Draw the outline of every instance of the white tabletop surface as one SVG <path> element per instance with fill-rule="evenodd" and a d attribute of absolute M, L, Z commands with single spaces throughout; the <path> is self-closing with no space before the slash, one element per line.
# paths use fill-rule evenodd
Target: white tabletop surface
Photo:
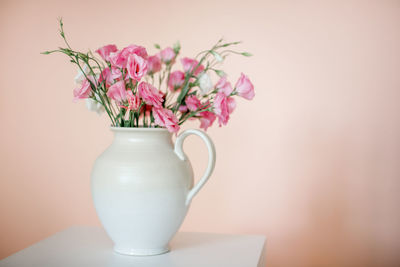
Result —
<path fill-rule="evenodd" d="M 103 229 L 98 227 L 78 227 L 69 228 L 16 253 L 0 261 L 0 267 L 93 267 L 159 267 L 240 267 L 265 267 L 265 237 L 252 235 L 234 235 L 203 233 L 179 232 L 170 243 L 171 252 L 155 256 L 124 256 L 113 252 L 113 245 Z"/>

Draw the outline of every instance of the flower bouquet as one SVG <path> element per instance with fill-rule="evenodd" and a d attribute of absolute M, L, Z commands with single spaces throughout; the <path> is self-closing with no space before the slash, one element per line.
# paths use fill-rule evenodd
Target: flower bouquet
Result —
<path fill-rule="evenodd" d="M 254 97 L 254 87 L 248 77 L 242 73 L 233 88 L 225 72 L 216 67 L 230 54 L 237 54 L 245 56 L 252 56 L 246 52 L 238 52 L 232 49 L 238 42 L 225 42 L 221 39 L 210 49 L 202 51 L 193 58 L 185 57 L 181 58 L 182 69 L 175 70 L 176 63 L 180 52 L 180 44 L 176 43 L 173 47 L 162 48 L 157 43 L 154 47 L 160 51 L 150 57 L 144 47 L 132 44 L 120 50 L 112 44 L 101 47 L 95 51 L 101 59 L 97 58 L 92 52 L 81 53 L 72 49 L 65 36 L 62 19 L 60 21 L 60 34 L 67 47 L 45 52 L 42 54 L 62 53 L 68 56 L 71 62 L 77 65 L 79 72 L 75 79 L 78 86 L 73 90 L 74 100 L 85 99 L 88 109 L 100 113 L 106 111 L 113 127 L 165 127 L 171 132 L 177 133 L 183 123 L 189 119 L 199 119 L 201 128 L 207 130 L 217 118 L 220 126 L 226 125 L 232 112 L 236 108 L 235 95 L 250 100 Z M 220 78 L 214 85 L 211 79 L 212 72 Z"/>
<path fill-rule="evenodd" d="M 182 66 L 181 70 L 175 68 L 180 51 L 179 43 L 163 49 L 158 45 L 154 47 L 159 50 L 155 55 L 149 56 L 145 48 L 137 45 L 130 45 L 119 51 L 115 45 L 107 45 L 95 50 L 100 59 L 91 52 L 84 53 L 73 50 L 67 41 L 64 33 L 62 21 L 60 19 L 60 33 L 67 47 L 44 52 L 48 54 L 59 52 L 68 56 L 71 62 L 78 66 L 79 72 L 75 79 L 79 85 L 73 92 L 74 100 L 85 99 L 88 108 L 99 113 L 105 111 L 111 120 L 111 129 L 114 133 L 114 141 L 95 161 L 91 176 L 91 186 L 94 203 L 97 213 L 106 231 L 115 243 L 114 250 L 119 253 L 130 255 L 154 255 L 168 252 L 168 243 L 179 228 L 184 219 L 192 199 L 196 195 L 212 174 L 215 164 L 215 149 L 211 140 L 204 132 L 197 130 L 186 130 L 177 137 L 174 145 L 172 141 L 172 134 L 177 133 L 184 122 L 190 119 L 199 119 L 201 128 L 207 130 L 217 118 L 220 125 L 225 125 L 236 106 L 234 96 L 240 96 L 250 101 L 254 96 L 254 88 L 247 76 L 242 74 L 233 88 L 225 73 L 217 67 L 229 54 L 240 54 L 244 56 L 251 56 L 246 52 L 238 52 L 233 49 L 239 42 L 226 43 L 221 39 L 210 49 L 202 51 L 194 58 L 185 57 L 180 59 Z M 203 139 L 208 149 L 208 165 L 204 174 L 195 185 L 190 163 L 183 151 L 183 140 L 192 133 Z M 214 85 L 211 79 L 212 75 L 219 76 L 218 82 Z"/>

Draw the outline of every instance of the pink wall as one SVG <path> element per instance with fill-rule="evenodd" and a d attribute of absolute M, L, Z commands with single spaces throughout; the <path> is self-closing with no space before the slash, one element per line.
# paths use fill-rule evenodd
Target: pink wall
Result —
<path fill-rule="evenodd" d="M 244 40 L 243 48 L 256 55 L 250 59 L 235 57 L 226 61 L 226 70 L 235 79 L 243 69 L 252 79 L 256 87 L 256 98 L 253 102 L 240 101 L 229 125 L 222 128 L 215 127 L 208 132 L 216 143 L 218 154 L 216 172 L 194 202 L 181 230 L 262 234 L 268 237 L 268 266 L 400 266 L 400 77 L 400 3 L 396 1 L 188 1 L 75 1 L 4 1 L 0 2 L 0 117 L 2 124 L 0 135 L 0 259 L 73 224 L 99 225 L 90 197 L 89 176 L 93 160 L 110 142 L 112 136 L 107 127 L 108 119 L 86 111 L 83 103 L 75 104 L 71 101 L 75 69 L 62 55 L 44 56 L 38 52 L 63 45 L 57 34 L 57 17 L 62 16 L 71 44 L 78 49 L 94 49 L 101 45 L 113 42 L 120 46 L 137 43 L 150 47 L 156 42 L 166 46 L 180 39 L 184 55 L 190 55 L 211 45 L 222 35 L 229 40 Z M 206 164 L 206 152 L 201 142 L 194 138 L 186 142 L 186 150 L 194 163 L 196 173 L 200 173 Z"/>

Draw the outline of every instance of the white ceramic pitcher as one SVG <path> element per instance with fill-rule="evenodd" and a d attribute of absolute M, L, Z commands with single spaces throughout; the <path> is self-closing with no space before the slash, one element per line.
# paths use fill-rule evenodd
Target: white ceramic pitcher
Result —
<path fill-rule="evenodd" d="M 115 244 L 114 249 L 118 253 L 130 255 L 154 255 L 167 252 L 169 242 L 178 230 L 184 219 L 192 199 L 198 192 L 210 177 L 215 165 L 215 149 L 211 140 L 204 132 L 197 130 L 187 130 L 178 136 L 174 145 L 172 141 L 172 135 L 164 128 L 124 128 L 112 127 L 111 129 L 114 133 L 114 141 L 96 160 L 92 172 L 91 185 L 94 204 L 98 215 L 106 231 Z M 208 148 L 208 165 L 204 175 L 197 184 L 193 186 L 193 173 L 191 165 L 184 153 L 182 148 L 184 139 L 191 134 L 201 137 Z"/>

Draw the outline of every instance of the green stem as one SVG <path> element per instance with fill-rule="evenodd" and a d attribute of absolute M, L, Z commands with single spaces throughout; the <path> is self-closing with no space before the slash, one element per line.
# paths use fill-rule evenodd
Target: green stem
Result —
<path fill-rule="evenodd" d="M 144 127 L 148 126 L 146 124 L 146 112 L 144 112 L 143 115 L 143 120 L 142 124 L 143 122 L 143 127 Z"/>
<path fill-rule="evenodd" d="M 183 118 L 181 118 L 178 124 L 180 125 L 182 124 L 188 119 L 195 116 L 199 113 L 206 111 L 212 111 L 208 108 L 204 109 L 188 113 L 188 116 L 186 116 Z"/>

